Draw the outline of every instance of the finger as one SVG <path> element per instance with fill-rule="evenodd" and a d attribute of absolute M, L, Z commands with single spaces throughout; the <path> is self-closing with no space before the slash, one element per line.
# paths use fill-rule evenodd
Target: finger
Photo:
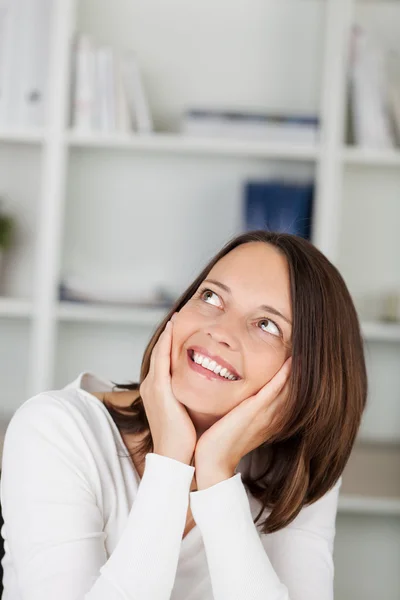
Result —
<path fill-rule="evenodd" d="M 162 346 L 163 342 L 168 334 L 168 327 L 168 321 L 164 329 L 161 333 L 151 352 L 150 359 L 149 370 L 148 374 L 151 376 L 155 376 L 155 367 L 159 360 L 159 351 L 160 345 Z"/>
<path fill-rule="evenodd" d="M 158 345 L 154 363 L 154 372 L 156 377 L 164 381 L 170 379 L 171 354 L 173 330 L 172 320 L 169 320 L 159 339 L 159 343 Z"/>

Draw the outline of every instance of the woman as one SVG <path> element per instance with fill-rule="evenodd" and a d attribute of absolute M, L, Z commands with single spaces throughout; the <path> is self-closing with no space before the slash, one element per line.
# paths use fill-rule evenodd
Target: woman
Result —
<path fill-rule="evenodd" d="M 366 401 L 366 372 L 358 318 L 345 284 L 335 267 L 313 245 L 296 236 L 258 231 L 241 234 L 226 244 L 182 295 L 153 335 L 144 354 L 139 384 L 114 385 L 86 372 L 61 391 L 44 392 L 26 401 L 14 414 L 5 437 L 1 494 L 5 524 L 2 531 L 6 548 L 3 600 L 270 600 L 331 600 L 333 596 L 333 548 L 337 502 L 342 473 L 354 443 Z"/>

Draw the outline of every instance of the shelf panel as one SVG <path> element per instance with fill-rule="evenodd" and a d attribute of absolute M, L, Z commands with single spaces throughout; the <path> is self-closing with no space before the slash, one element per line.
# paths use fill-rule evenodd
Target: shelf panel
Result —
<path fill-rule="evenodd" d="M 345 147 L 342 151 L 342 158 L 345 163 L 350 164 L 370 166 L 400 166 L 400 149 L 385 150 L 375 149 L 365 149 L 357 147 Z"/>
<path fill-rule="evenodd" d="M 273 143 L 264 141 L 235 139 L 192 137 L 177 134 L 159 133 L 148 135 L 134 134 L 130 135 L 84 134 L 70 132 L 66 134 L 66 139 L 69 146 L 73 147 L 107 149 L 122 149 L 134 151 L 166 152 L 180 154 L 198 154 L 245 157 L 272 158 L 303 161 L 312 161 L 318 159 L 319 149 L 317 145 L 306 145 L 282 143 Z"/>
<path fill-rule="evenodd" d="M 0 297 L 0 317 L 8 317 L 12 318 L 17 317 L 28 317 L 32 316 L 33 312 L 33 303 L 29 300 L 14 298 Z"/>
<path fill-rule="evenodd" d="M 6 143 L 33 144 L 39 144 L 43 143 L 45 136 L 44 132 L 41 130 L 20 130 L 16 129 L 14 130 L 0 130 L 0 143 Z"/>
<path fill-rule="evenodd" d="M 368 341 L 385 341 L 400 342 L 400 324 L 394 323 L 372 322 L 363 322 L 361 325 L 364 338 Z"/>
<path fill-rule="evenodd" d="M 343 474 L 343 481 L 340 492 L 339 501 L 339 511 L 364 514 L 387 515 L 400 515 L 400 445 L 358 441 L 354 446 L 350 457 Z"/>
<path fill-rule="evenodd" d="M 355 514 L 360 514 L 380 516 L 400 516 L 400 497 L 398 500 L 394 499 L 380 498 L 357 495 L 350 495 L 340 494 L 339 498 L 338 509 L 338 514 L 346 514 L 350 513 Z"/>
<path fill-rule="evenodd" d="M 57 313 L 58 319 L 62 321 L 113 324 L 122 324 L 142 326 L 154 326 L 160 322 L 167 313 L 167 309 L 162 308 L 135 308 L 120 306 L 99 304 L 67 302 L 60 302 L 58 306 Z"/>

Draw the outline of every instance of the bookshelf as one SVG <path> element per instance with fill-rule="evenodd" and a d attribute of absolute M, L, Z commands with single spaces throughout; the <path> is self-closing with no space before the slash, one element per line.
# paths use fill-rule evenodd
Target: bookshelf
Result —
<path fill-rule="evenodd" d="M 385 600 L 393 600 L 400 595 L 398 564 L 400 557 L 400 427 L 398 366 L 400 358 L 400 325 L 380 323 L 376 315 L 363 312 L 363 297 L 400 282 L 396 225 L 400 218 L 397 196 L 400 182 L 400 150 L 363 150 L 347 144 L 345 135 L 347 40 L 353 17 L 400 40 L 400 5 L 389 1 L 275 0 L 212 4 L 210 0 L 198 6 L 174 0 L 166 6 L 158 0 L 143 3 L 119 0 L 112 5 L 106 0 L 55 0 L 51 31 L 50 100 L 47 125 L 43 131 L 0 130 L 0 158 L 8 168 L 0 170 L 0 188 L 15 205 L 22 224 L 20 246 L 12 258 L 13 270 L 5 279 L 0 306 L 0 371 L 3 384 L 0 405 L 5 422 L 23 401 L 37 392 L 65 385 L 85 369 L 117 381 L 137 378 L 143 349 L 164 312 L 160 309 L 145 310 L 58 301 L 59 277 L 70 271 L 111 273 L 116 267 L 145 282 L 166 280 L 178 294 L 219 247 L 240 229 L 242 183 L 246 178 L 288 174 L 315 179 L 317 195 L 314 217 L 313 242 L 340 268 L 359 307 L 372 385 L 368 411 L 346 472 L 340 496 L 335 554 L 337 600 L 372 600 L 386 592 Z M 87 32 L 104 43 L 137 49 L 156 126 L 154 135 L 79 134 L 69 129 L 70 43 L 75 29 Z M 316 112 L 322 120 L 319 144 L 303 146 L 250 141 L 185 137 L 178 134 L 179 114 L 193 101 L 211 106 L 233 102 L 242 107 Z M 367 588 L 363 587 L 363 570 L 375 576 Z"/>

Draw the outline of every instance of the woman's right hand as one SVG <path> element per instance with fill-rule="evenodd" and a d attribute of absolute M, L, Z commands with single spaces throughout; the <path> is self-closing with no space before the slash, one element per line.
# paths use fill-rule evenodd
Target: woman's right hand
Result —
<path fill-rule="evenodd" d="M 140 385 L 140 395 L 143 401 L 153 440 L 154 452 L 180 461 L 187 464 L 191 464 L 197 440 L 195 427 L 184 405 L 177 400 L 172 392 L 171 379 L 171 354 L 173 330 L 173 323 L 171 319 L 161 334 L 151 353 L 149 371 L 146 377 Z"/>

